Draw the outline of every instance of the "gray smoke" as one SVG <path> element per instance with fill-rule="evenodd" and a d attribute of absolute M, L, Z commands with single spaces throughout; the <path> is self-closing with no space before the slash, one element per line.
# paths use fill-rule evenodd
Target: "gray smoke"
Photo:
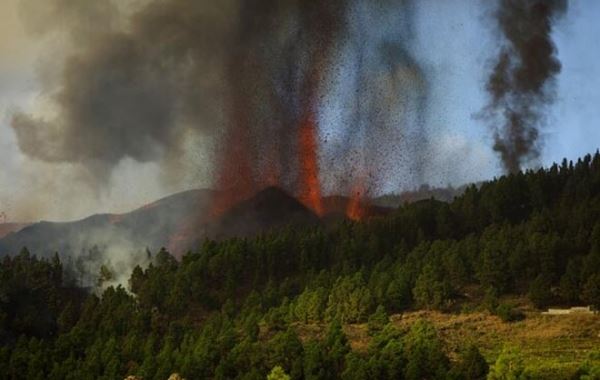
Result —
<path fill-rule="evenodd" d="M 561 69 L 561 65 L 556 55 L 556 48 L 551 37 L 554 22 L 567 11 L 567 0 L 500 0 L 495 16 L 502 36 L 502 45 L 486 85 L 491 98 L 488 107 L 484 112 L 493 126 L 495 137 L 494 149 L 499 155 L 506 170 L 511 173 L 519 171 L 523 164 L 539 156 L 540 129 L 543 125 L 545 108 L 552 102 L 554 95 L 554 79 Z"/>
<path fill-rule="evenodd" d="M 188 130 L 212 131 L 223 124 L 221 108 L 227 87 L 224 83 L 222 68 L 236 6 L 233 1 L 208 2 L 168 1 L 153 1 L 126 19 L 111 0 L 103 0 L 87 2 L 64 0 L 36 1 L 26 0 L 23 12 L 38 33 L 60 32 L 70 40 L 58 80 L 47 80 L 44 92 L 57 111 L 53 118 L 45 119 L 22 113 L 15 114 L 12 122 L 21 150 L 32 157 L 49 162 L 81 162 L 103 181 L 118 162 L 127 157 L 141 162 L 160 161 L 168 154 L 177 154 Z"/>

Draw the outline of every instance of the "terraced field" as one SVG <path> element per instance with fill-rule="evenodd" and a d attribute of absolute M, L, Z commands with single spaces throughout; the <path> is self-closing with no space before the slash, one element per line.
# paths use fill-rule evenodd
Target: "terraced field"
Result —
<path fill-rule="evenodd" d="M 498 317 L 483 313 L 473 313 L 456 315 L 433 312 L 417 312 L 393 317 L 392 322 L 401 328 L 405 328 L 418 319 L 430 320 L 438 329 L 442 337 L 447 343 L 448 350 L 453 353 L 469 341 L 476 344 L 490 363 L 494 362 L 504 345 L 513 345 L 521 350 L 525 364 L 536 378 L 569 379 L 594 350 L 600 350 L 600 315 L 573 315 L 551 316 L 529 311 L 525 320 L 512 323 L 502 322 Z"/>
<path fill-rule="evenodd" d="M 570 379 L 581 365 L 587 360 L 592 352 L 600 350 L 600 315 L 575 314 L 556 316 L 544 315 L 534 311 L 528 311 L 523 321 L 508 323 L 503 322 L 497 317 L 485 312 L 476 312 L 456 314 L 448 314 L 432 311 L 419 311 L 391 316 L 391 323 L 402 330 L 408 330 L 413 323 L 420 319 L 428 320 L 435 325 L 441 337 L 446 343 L 446 347 L 451 358 L 456 358 L 456 353 L 469 342 L 478 346 L 490 364 L 494 363 L 499 353 L 505 345 L 511 345 L 519 348 L 523 355 L 523 360 L 533 379 Z M 366 324 L 345 325 L 344 329 L 353 348 L 358 351 L 366 351 L 370 341 Z M 304 339 L 317 338 L 323 334 L 327 326 L 318 324 L 306 325 L 296 325 L 299 332 Z M 594 360 L 600 361 L 600 357 L 596 356 Z"/>

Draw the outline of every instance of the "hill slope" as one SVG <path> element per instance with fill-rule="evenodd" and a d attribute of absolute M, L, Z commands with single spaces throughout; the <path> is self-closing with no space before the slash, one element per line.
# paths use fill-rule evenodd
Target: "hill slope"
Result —
<path fill-rule="evenodd" d="M 81 256 L 93 248 L 100 250 L 138 250 L 146 248 L 154 253 L 164 246 L 175 254 L 180 255 L 196 247 L 205 237 L 219 240 L 234 237 L 248 237 L 290 225 L 315 225 L 321 223 L 321 219 L 295 198 L 279 188 L 269 187 L 249 198 L 233 205 L 220 214 L 215 214 L 211 206 L 220 193 L 209 190 L 190 190 L 166 197 L 128 213 L 118 214 L 98 214 L 73 222 L 52 222 L 44 221 L 28 225 L 0 225 L 0 255 L 16 254 L 24 247 L 43 257 L 48 257 L 56 252 L 73 256 Z M 331 196 L 323 199 L 326 212 L 323 222 L 335 222 L 344 219 L 350 198 L 339 196 Z M 365 217 L 380 216 L 389 213 L 390 209 L 378 206 L 365 207 Z"/>
<path fill-rule="evenodd" d="M 85 301 L 72 296 L 60 260 L 41 260 L 26 253 L 0 261 L 2 288 L 0 339 L 8 346 L 0 351 L 0 367 L 10 374 L 27 373 L 30 378 L 122 378 L 129 374 L 162 380 L 175 371 L 190 379 L 264 379 L 276 365 L 295 379 L 485 379 L 491 363 L 494 378 L 522 378 L 524 373 L 535 379 L 590 379 L 600 372 L 599 315 L 552 316 L 539 313 L 549 307 L 584 305 L 600 310 L 600 152 L 573 163 L 505 176 L 485 184 L 470 187 L 450 204 L 430 199 L 404 205 L 384 217 L 360 222 L 267 234 L 256 239 L 222 239 L 207 243 L 177 260 L 164 250 L 151 257 L 153 265 L 125 267 L 122 287 L 105 287 L 100 299 L 95 294 Z M 261 220 L 260 226 L 279 226 L 292 213 L 312 219 L 303 207 L 278 189 L 269 189 L 227 211 L 219 218 L 205 217 L 205 222 L 232 228 L 236 222 Z M 114 265 L 102 269 L 100 279 L 111 278 Z M 243 223 L 235 233 L 245 232 Z"/>
<path fill-rule="evenodd" d="M 318 217 L 295 198 L 279 188 L 273 187 L 268 187 L 249 199 L 235 205 L 216 220 L 211 227 L 209 234 L 212 238 L 243 237 L 249 237 L 264 232 L 290 225 L 297 226 L 314 225 L 320 222 Z"/>
<path fill-rule="evenodd" d="M 218 193 L 208 190 L 191 190 L 169 196 L 128 213 L 120 214 L 97 214 L 74 222 L 52 222 L 44 221 L 25 226 L 19 230 L 15 228 L 0 240 L 0 255 L 17 253 L 26 246 L 30 251 L 44 257 L 49 257 L 55 252 L 77 256 L 84 254 L 92 248 L 97 248 L 101 251 L 114 249 L 123 250 L 136 250 L 147 248 L 154 253 L 164 246 L 179 255 L 194 247 L 204 238 L 222 239 L 232 237 L 248 237 L 289 225 L 313 225 L 319 223 L 319 218 L 296 199 L 278 188 L 270 187 L 258 193 L 251 198 L 234 205 L 220 215 L 214 215 L 211 206 Z"/>
<path fill-rule="evenodd" d="M 163 246 L 168 245 L 169 239 L 178 229 L 182 220 L 186 220 L 204 214 L 208 208 L 213 192 L 208 190 L 191 190 L 164 198 L 128 213 L 120 214 L 97 214 L 78 221 L 68 222 L 50 222 L 44 221 L 32 224 L 15 233 L 9 234 L 0 240 L 0 255 L 18 253 L 21 248 L 25 246 L 31 251 L 42 256 L 48 256 L 56 252 L 78 254 L 95 246 L 101 249 L 106 246 L 123 245 L 140 248 L 146 247 L 154 252 Z"/>
<path fill-rule="evenodd" d="M 27 223 L 0 223 L 0 239 L 8 235 L 9 234 L 17 232 L 30 224 Z"/>

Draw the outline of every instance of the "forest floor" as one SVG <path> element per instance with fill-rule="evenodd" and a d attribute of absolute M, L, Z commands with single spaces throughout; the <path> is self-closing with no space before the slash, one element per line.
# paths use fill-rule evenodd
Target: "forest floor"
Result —
<path fill-rule="evenodd" d="M 429 321 L 435 326 L 444 342 L 451 359 L 456 359 L 458 351 L 468 343 L 473 343 L 479 348 L 490 364 L 494 362 L 504 346 L 509 345 L 519 348 L 523 356 L 524 364 L 536 379 L 569 379 L 586 360 L 591 352 L 600 350 L 600 315 L 577 314 L 563 315 L 544 315 L 537 311 L 527 310 L 525 320 L 509 323 L 503 322 L 496 316 L 477 311 L 455 314 L 432 311 L 417 311 L 391 316 L 389 321 L 401 330 L 408 330 L 413 323 L 420 319 Z M 353 349 L 360 352 L 367 350 L 371 339 L 368 334 L 366 324 L 351 324 L 343 327 Z M 301 324 L 296 326 L 302 339 L 316 338 L 323 335 L 327 326 L 316 324 Z"/>

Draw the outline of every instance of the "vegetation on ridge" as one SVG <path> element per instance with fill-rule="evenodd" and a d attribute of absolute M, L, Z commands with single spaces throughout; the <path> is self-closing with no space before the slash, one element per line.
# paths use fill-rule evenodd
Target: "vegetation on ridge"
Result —
<path fill-rule="evenodd" d="M 467 190 L 451 203 L 429 200 L 403 205 L 390 215 L 358 223 L 344 222 L 332 227 L 291 228 L 250 239 L 232 239 L 221 242 L 206 241 L 198 252 L 189 252 L 179 262 L 163 249 L 154 255 L 148 268 L 135 267 L 126 287 L 109 287 L 100 296 L 84 294 L 82 290 L 67 285 L 59 258 L 41 261 L 24 249 L 18 256 L 4 258 L 0 266 L 0 373 L 11 379 L 117 379 L 133 373 L 146 379 L 165 379 L 174 371 L 189 379 L 255 379 L 276 378 L 307 379 L 363 379 L 367 378 L 444 379 L 510 378 L 541 377 L 549 364 L 556 365 L 555 378 L 596 378 L 600 361 L 591 346 L 577 358 L 579 364 L 562 366 L 560 351 L 535 366 L 523 361 L 522 349 L 498 340 L 494 346 L 486 346 L 486 341 L 456 343 L 431 316 L 437 313 L 493 313 L 505 321 L 497 324 L 516 323 L 531 313 L 516 302 L 526 297 L 536 308 L 589 304 L 600 309 L 600 153 L 572 163 L 566 161 L 549 169 L 509 175 Z M 581 326 L 586 342 L 598 345 L 596 316 Z M 364 326 L 367 336 L 365 347 L 356 347 L 348 332 L 354 326 Z M 424 314 L 404 326 L 401 321 L 420 312 Z M 316 333 L 306 333 L 309 326 L 327 326 Z"/>

